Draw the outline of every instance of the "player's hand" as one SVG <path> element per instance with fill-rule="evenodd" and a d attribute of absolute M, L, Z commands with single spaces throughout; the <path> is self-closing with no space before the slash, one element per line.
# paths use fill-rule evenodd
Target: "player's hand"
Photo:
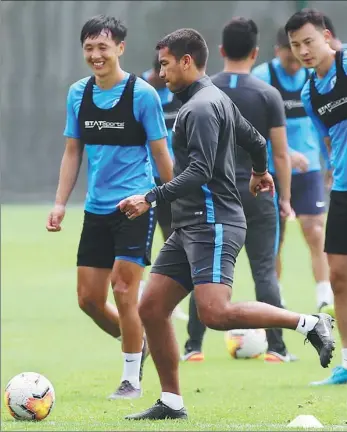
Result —
<path fill-rule="evenodd" d="M 252 174 L 249 185 L 249 189 L 252 195 L 256 197 L 259 192 L 264 192 L 269 191 L 272 197 L 273 195 L 274 197 L 275 189 L 275 188 L 272 176 L 266 171 L 266 172 L 262 174 L 252 173 Z"/>
<path fill-rule="evenodd" d="M 61 223 L 65 215 L 65 206 L 63 205 L 55 205 L 54 207 L 49 214 L 47 219 L 46 226 L 47 231 L 52 232 L 57 232 L 61 231 Z"/>
<path fill-rule="evenodd" d="M 145 200 L 145 195 L 133 195 L 121 201 L 117 206 L 126 216 L 128 219 L 133 220 L 148 211 L 151 205 Z"/>
<path fill-rule="evenodd" d="M 279 200 L 280 208 L 280 214 L 281 218 L 285 219 L 289 217 L 292 213 L 292 210 L 291 205 L 289 200 L 285 200 L 281 199 Z"/>
<path fill-rule="evenodd" d="M 299 152 L 295 151 L 290 154 L 292 167 L 293 168 L 297 169 L 298 171 L 303 173 L 306 172 L 307 172 L 309 165 L 309 161 L 306 157 L 306 156 Z"/>

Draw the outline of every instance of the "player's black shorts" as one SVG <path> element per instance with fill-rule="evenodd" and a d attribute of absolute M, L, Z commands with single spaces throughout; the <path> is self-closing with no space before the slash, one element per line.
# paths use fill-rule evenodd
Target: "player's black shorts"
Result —
<path fill-rule="evenodd" d="M 206 223 L 177 229 L 174 232 L 165 243 L 158 256 L 150 272 L 165 275 L 177 281 L 188 291 L 192 291 L 195 285 L 210 283 L 218 283 L 232 286 L 233 281 L 234 269 L 237 257 L 244 244 L 247 229 L 231 225 L 221 224 L 210 224 Z"/>
<path fill-rule="evenodd" d="M 164 201 L 164 202 L 160 204 L 157 208 L 157 217 L 158 223 L 160 227 L 171 227 L 172 218 L 171 213 L 171 203 Z M 157 186 L 161 186 L 162 184 L 160 178 L 155 178 L 155 182 Z"/>
<path fill-rule="evenodd" d="M 118 210 L 110 214 L 103 215 L 95 214 L 85 211 L 84 220 L 77 257 L 77 266 L 83 266 L 99 268 L 107 268 L 112 269 L 114 264 L 115 259 L 122 259 L 128 261 L 134 262 L 142 266 L 151 265 L 151 251 L 156 222 L 156 214 L 155 209 L 150 209 L 149 211 L 134 220 L 129 220 L 123 213 Z"/>
<path fill-rule="evenodd" d="M 347 191 L 331 191 L 330 198 L 330 202 L 326 226 L 325 248 L 325 252 L 329 254 L 336 254 L 347 255 Z"/>

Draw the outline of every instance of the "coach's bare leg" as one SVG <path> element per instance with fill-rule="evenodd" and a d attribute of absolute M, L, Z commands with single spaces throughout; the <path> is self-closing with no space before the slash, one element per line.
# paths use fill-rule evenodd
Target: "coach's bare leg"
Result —
<path fill-rule="evenodd" d="M 171 320 L 171 315 L 173 310 L 180 301 L 187 296 L 188 292 L 178 283 L 169 277 L 158 274 L 151 274 L 145 291 L 141 300 L 139 310 L 140 316 L 144 325 L 148 341 L 150 351 L 158 373 L 160 380 L 162 391 L 180 395 L 178 367 L 179 369 L 179 348 L 175 337 L 174 330 Z"/>
<path fill-rule="evenodd" d="M 139 285 L 143 275 L 144 268 L 136 263 L 124 260 L 116 260 L 112 271 L 111 282 L 118 311 L 122 338 L 122 351 L 125 353 L 140 353 L 142 349 L 143 339 L 143 329 L 138 311 L 138 293 Z"/>
<path fill-rule="evenodd" d="M 80 266 L 82 267 L 78 267 L 78 281 L 77 285 L 78 301 L 80 307 L 87 315 L 91 317 L 98 326 L 107 333 L 115 338 L 120 336 L 119 318 L 117 309 L 114 305 L 107 301 L 108 292 L 110 284 L 110 279 L 111 271 L 112 270 Z"/>
<path fill-rule="evenodd" d="M 288 311 L 284 309 L 275 307 L 265 303 L 259 302 L 250 302 L 230 303 L 231 295 L 231 289 L 228 285 L 209 283 L 208 284 L 198 285 L 195 287 L 194 292 L 200 319 L 207 327 L 217 330 L 228 330 L 236 328 L 281 328 L 296 329 L 300 318 L 300 314 Z"/>
<path fill-rule="evenodd" d="M 341 338 L 343 348 L 347 348 L 347 255 L 328 254 L 328 260 L 330 268 L 330 278 L 333 291 L 334 295 L 335 311 L 337 324 Z"/>

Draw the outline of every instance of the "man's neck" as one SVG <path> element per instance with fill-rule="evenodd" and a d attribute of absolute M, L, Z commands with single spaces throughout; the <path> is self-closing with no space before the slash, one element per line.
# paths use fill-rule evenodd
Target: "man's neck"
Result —
<path fill-rule="evenodd" d="M 224 67 L 223 71 L 228 73 L 245 74 L 249 74 L 251 70 L 252 65 L 249 60 L 233 61 L 234 60 L 225 59 L 224 62 Z"/>
<path fill-rule="evenodd" d="M 114 71 L 106 76 L 104 76 L 100 77 L 96 75 L 95 78 L 95 82 L 98 87 L 105 90 L 110 89 L 123 80 L 125 76 L 125 72 L 119 67 L 118 67 L 113 70 Z"/>
<path fill-rule="evenodd" d="M 191 77 L 188 78 L 186 82 L 186 86 L 185 88 L 189 87 L 191 85 L 195 82 L 199 80 L 205 76 L 205 72 L 204 70 L 202 71 L 197 71 L 197 72 L 192 74 Z"/>
<path fill-rule="evenodd" d="M 329 55 L 327 55 L 321 63 L 315 68 L 318 78 L 323 78 L 328 72 L 335 61 L 335 51 L 331 50 L 330 49 Z"/>

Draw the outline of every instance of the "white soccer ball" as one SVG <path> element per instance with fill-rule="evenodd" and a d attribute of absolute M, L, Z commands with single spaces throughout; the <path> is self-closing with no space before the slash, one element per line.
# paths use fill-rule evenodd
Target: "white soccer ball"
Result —
<path fill-rule="evenodd" d="M 265 353 L 268 347 L 265 329 L 236 329 L 234 330 L 230 330 L 225 333 L 225 342 L 229 353 L 233 358 L 238 359 L 242 358 L 245 359 L 256 358 L 260 356 Z"/>
<path fill-rule="evenodd" d="M 55 392 L 53 386 L 49 380 L 39 373 L 29 372 L 24 372 L 13 377 L 6 386 L 5 393 L 5 404 L 13 417 L 18 420 L 26 420 L 39 421 L 45 419 L 51 411 L 55 402 Z"/>

